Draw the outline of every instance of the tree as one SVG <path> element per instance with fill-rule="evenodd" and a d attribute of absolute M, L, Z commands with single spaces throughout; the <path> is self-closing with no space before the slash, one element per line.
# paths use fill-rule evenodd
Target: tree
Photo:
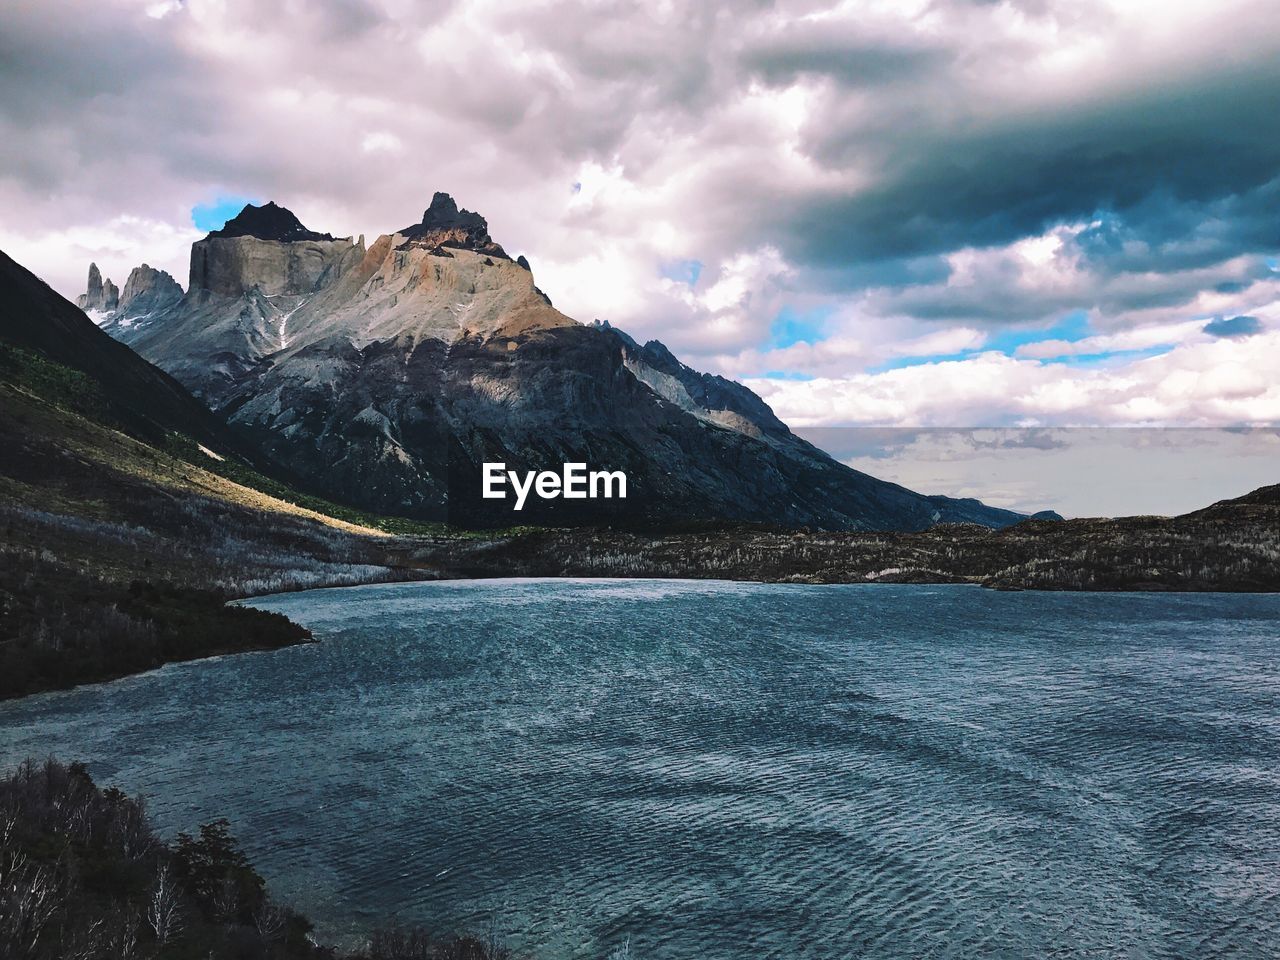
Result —
<path fill-rule="evenodd" d="M 252 867 L 229 830 L 229 822 L 223 818 L 200 826 L 198 839 L 184 833 L 178 835 L 174 853 L 174 865 L 187 890 L 211 919 L 220 922 L 250 922 L 253 913 L 263 901 L 265 882 Z"/>
<path fill-rule="evenodd" d="M 181 894 L 168 863 L 159 867 L 146 904 L 144 917 L 159 943 L 165 944 L 182 929 L 181 902 Z"/>
<path fill-rule="evenodd" d="M 269 943 L 280 940 L 285 933 L 289 917 L 287 910 L 268 897 L 264 897 L 261 904 L 253 913 L 254 924 L 260 936 Z"/>

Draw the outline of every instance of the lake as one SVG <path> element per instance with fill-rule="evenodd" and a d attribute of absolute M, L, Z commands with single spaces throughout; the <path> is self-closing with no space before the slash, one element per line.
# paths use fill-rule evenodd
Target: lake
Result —
<path fill-rule="evenodd" d="M 165 667 L 148 675 L 0 705 L 0 750 L 7 765 L 27 755 L 86 760 L 96 779 L 145 796 L 166 835 L 224 815 L 276 893 L 316 919 L 320 938 L 345 942 L 392 915 L 446 929 L 497 930 L 524 957 L 604 957 L 627 942 L 635 960 L 876 957 L 1274 957 L 1280 931 L 1280 596 L 1003 593 L 953 586 L 794 586 L 713 582 L 500 580 L 324 589 L 252 600 L 312 628 L 323 643 Z"/>

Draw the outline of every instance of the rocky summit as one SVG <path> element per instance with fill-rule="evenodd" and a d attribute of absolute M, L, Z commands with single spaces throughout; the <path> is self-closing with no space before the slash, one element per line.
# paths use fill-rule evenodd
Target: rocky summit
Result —
<path fill-rule="evenodd" d="M 91 263 L 89 267 L 86 293 L 77 298 L 77 304 L 80 308 L 88 313 L 103 313 L 113 311 L 118 307 L 119 295 L 118 289 L 110 279 L 104 281 L 96 263 Z"/>
<path fill-rule="evenodd" d="M 143 318 L 177 303 L 183 297 L 183 290 L 177 281 L 168 273 L 144 263 L 132 270 L 120 295 L 117 310 L 122 317 L 132 319 Z"/>
<path fill-rule="evenodd" d="M 396 233 L 405 239 L 400 248 L 405 249 L 415 246 L 431 250 L 439 255 L 445 255 L 445 248 L 451 247 L 479 252 L 509 260 L 504 250 L 489 237 L 487 221 L 480 215 L 464 209 L 460 210 L 451 196 L 442 192 L 436 192 L 420 223 L 412 224 Z"/>
<path fill-rule="evenodd" d="M 225 223 L 222 229 L 210 232 L 210 238 L 251 237 L 262 240 L 285 241 L 312 240 L 334 240 L 331 235 L 308 230 L 292 212 L 271 202 L 260 206 L 247 204 L 238 215 Z"/>
<path fill-rule="evenodd" d="M 536 285 L 525 258 L 513 259 L 490 237 L 486 220 L 437 192 L 419 222 L 366 243 L 309 230 L 289 211 L 273 203 L 252 207 L 193 245 L 189 290 L 142 321 L 110 318 L 104 327 L 196 392 L 244 438 L 294 476 L 309 478 L 315 493 L 378 512 L 478 526 L 619 522 L 658 525 L 708 519 L 842 530 L 917 530 L 952 520 L 1002 527 L 1023 517 L 973 501 L 923 495 L 852 470 L 792 433 L 760 398 L 739 383 L 690 369 L 657 340 L 642 345 L 604 322 L 585 326 L 559 312 Z M 529 499 L 523 510 L 481 496 L 483 464 L 496 461 L 518 471 L 558 471 L 568 461 L 627 474 L 626 499 Z"/>

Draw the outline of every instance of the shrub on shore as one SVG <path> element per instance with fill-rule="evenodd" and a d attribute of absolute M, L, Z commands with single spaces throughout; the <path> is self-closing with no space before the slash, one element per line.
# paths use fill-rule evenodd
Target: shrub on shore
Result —
<path fill-rule="evenodd" d="M 17 960 L 322 960 L 502 960 L 510 955 L 495 944 L 470 937 L 436 937 L 419 928 L 397 926 L 374 932 L 363 951 L 345 956 L 313 942 L 309 920 L 273 899 L 264 882 L 231 835 L 226 821 L 216 820 L 167 844 L 155 834 L 142 803 L 113 788 L 99 789 L 83 765 L 26 761 L 0 781 L 0 956 Z"/>

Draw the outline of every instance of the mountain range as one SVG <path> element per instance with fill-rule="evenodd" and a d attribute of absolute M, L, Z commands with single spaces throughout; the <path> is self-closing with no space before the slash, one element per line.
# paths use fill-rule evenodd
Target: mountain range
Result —
<path fill-rule="evenodd" d="M 134 270 L 120 295 L 92 265 L 83 304 L 107 332 L 179 380 L 235 432 L 239 440 L 330 499 L 385 514 L 471 526 L 618 522 L 656 525 L 710 519 L 839 530 L 920 530 L 940 522 L 972 522 L 1000 528 L 1024 517 L 973 500 L 923 495 L 850 469 L 794 434 L 743 384 L 686 367 L 658 340 L 641 344 L 607 323 L 581 324 L 559 312 L 535 282 L 527 259 L 513 258 L 490 237 L 486 220 L 437 192 L 419 221 L 371 242 L 307 229 L 292 212 L 273 203 L 251 206 L 192 246 L 188 287 L 145 265 Z M 523 512 L 481 496 L 481 464 L 500 461 L 519 471 L 558 470 L 565 461 L 627 473 L 629 489 L 626 500 L 529 500 Z"/>
<path fill-rule="evenodd" d="M 964 582 L 1009 589 L 1278 590 L 1280 488 L 1267 488 L 1186 516 L 1021 522 L 996 530 L 973 523 L 937 523 L 918 533 L 806 530 L 687 517 L 655 529 L 629 525 L 471 531 L 360 510 L 309 494 L 241 428 L 228 423 L 169 375 L 103 332 L 79 309 L 7 256 L 0 259 L 0 698 L 143 670 L 174 660 L 304 641 L 307 632 L 285 620 L 223 601 L 255 593 L 376 581 L 469 576 L 670 576 L 813 582 Z M 656 344 L 638 346 L 608 327 L 576 327 L 582 336 L 622 345 L 614 376 L 676 424 L 684 407 L 653 392 L 632 370 L 674 393 L 654 372 L 667 372 L 700 411 L 727 411 L 723 390 L 780 444 L 786 430 L 740 387 L 687 370 Z M 561 374 L 567 360 L 536 340 L 515 350 Z M 695 436 L 740 437 L 738 432 L 695 417 Z M 831 469 L 833 496 L 848 488 L 838 465 Z"/>

